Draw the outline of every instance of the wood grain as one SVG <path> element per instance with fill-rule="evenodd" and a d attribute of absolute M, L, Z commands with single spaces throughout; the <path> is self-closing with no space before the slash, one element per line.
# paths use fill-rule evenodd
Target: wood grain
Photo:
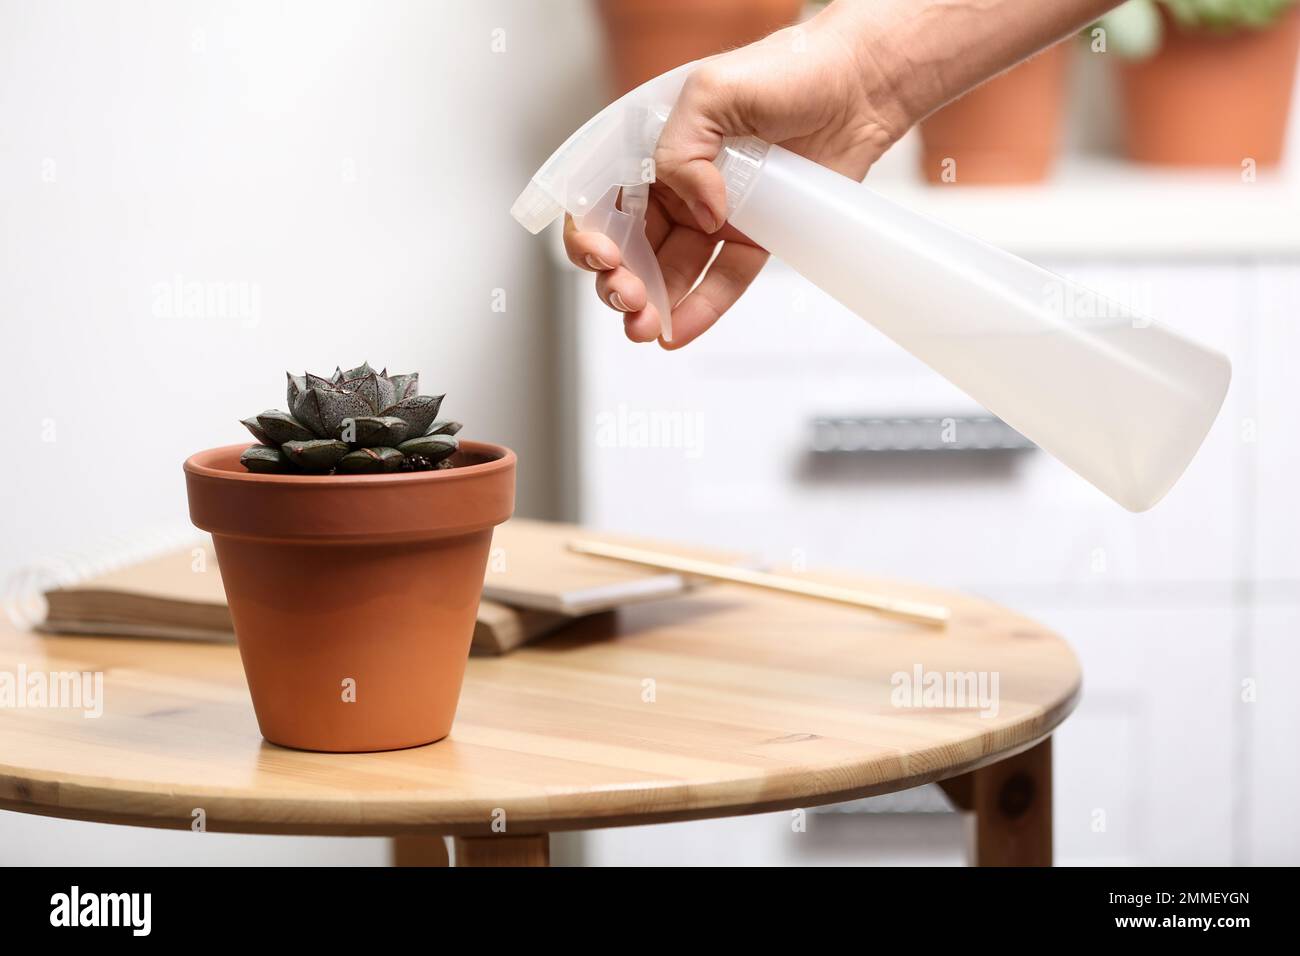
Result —
<path fill-rule="evenodd" d="M 914 586 L 817 575 L 817 579 L 869 587 L 953 608 L 946 631 L 885 620 L 868 612 L 727 585 L 593 619 L 506 657 L 471 659 L 455 728 L 447 741 L 406 751 L 351 756 L 297 752 L 266 744 L 258 734 L 236 649 L 219 645 L 47 636 L 0 630 L 0 671 L 102 671 L 105 713 L 96 720 L 61 709 L 0 708 L 0 808 L 103 822 L 189 829 L 199 808 L 210 831 L 280 833 L 493 835 L 493 821 L 503 817 L 508 835 L 707 817 L 816 805 L 905 788 L 977 769 L 1042 740 L 1072 710 L 1081 685 L 1078 661 L 1065 642 L 1034 622 L 981 600 Z M 930 672 L 989 671 L 999 675 L 999 712 L 983 717 L 976 707 L 900 707 L 891 702 L 891 675 L 918 667 Z"/>
<path fill-rule="evenodd" d="M 454 837 L 455 867 L 540 867 L 549 866 L 549 837 L 544 834 L 517 836 L 496 834 L 488 836 Z"/>
<path fill-rule="evenodd" d="M 1052 745 L 1050 737 L 1028 749 L 966 774 L 945 781 L 940 785 L 959 808 L 972 813 L 970 861 L 980 867 L 1017 866 L 1051 866 L 1053 857 L 1052 825 Z"/>
<path fill-rule="evenodd" d="M 439 836 L 401 836 L 393 840 L 393 865 L 397 867 L 448 867 L 450 862 L 446 838 Z"/>

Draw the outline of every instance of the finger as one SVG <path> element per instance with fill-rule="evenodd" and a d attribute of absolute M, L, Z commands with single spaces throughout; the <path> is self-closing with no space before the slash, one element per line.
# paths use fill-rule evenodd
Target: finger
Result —
<path fill-rule="evenodd" d="M 603 271 L 615 268 L 621 264 L 621 257 L 617 244 L 610 238 L 600 233 L 591 231 L 579 231 L 571 216 L 566 216 L 563 236 L 565 249 L 569 259 L 580 268 L 590 271 Z"/>
<path fill-rule="evenodd" d="M 634 342 L 643 343 L 653 342 L 660 336 L 661 326 L 658 310 L 652 305 L 647 305 L 644 309 L 624 316 L 624 330 L 627 337 Z"/>
<path fill-rule="evenodd" d="M 673 311 L 673 338 L 671 342 L 660 342 L 665 349 L 677 349 L 689 343 L 709 329 L 735 302 L 750 285 L 768 259 L 768 253 L 759 247 L 737 242 L 726 242 L 699 284 Z"/>
<path fill-rule="evenodd" d="M 674 303 L 686 295 L 708 263 L 717 241 L 689 226 L 675 225 L 658 248 L 657 254 L 664 279 L 669 303 Z M 612 273 L 602 273 L 597 279 L 598 291 L 611 307 L 618 308 L 613 298 L 613 291 L 619 292 L 621 302 L 632 307 L 624 317 L 625 335 L 634 342 L 652 342 L 659 338 L 661 331 L 658 310 L 648 302 L 644 284 L 627 269 L 619 269 Z M 611 293 L 607 299 L 602 291 L 602 280 Z"/>
<path fill-rule="evenodd" d="M 722 148 L 724 136 L 748 134 L 749 130 L 728 128 L 729 105 L 734 95 L 733 86 L 722 70 L 707 64 L 692 72 L 687 78 L 677 102 L 671 111 L 656 148 L 654 158 L 656 177 L 682 198 L 702 230 L 712 234 L 726 221 L 726 193 L 724 181 L 713 161 Z"/>
<path fill-rule="evenodd" d="M 639 311 L 645 307 L 647 298 L 645 285 L 635 274 L 625 267 L 599 273 L 596 278 L 596 288 L 598 296 L 609 307 L 625 314 Z"/>
<path fill-rule="evenodd" d="M 688 226 L 677 225 L 658 248 L 657 256 L 666 287 L 667 299 L 670 306 L 681 300 L 690 290 L 706 267 L 718 244 L 717 239 Z"/>

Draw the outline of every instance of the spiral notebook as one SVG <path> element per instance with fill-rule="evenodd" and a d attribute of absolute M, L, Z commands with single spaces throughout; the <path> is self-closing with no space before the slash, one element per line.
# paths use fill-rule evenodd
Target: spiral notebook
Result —
<path fill-rule="evenodd" d="M 590 531 L 569 525 L 513 518 L 495 531 L 473 645 L 476 653 L 499 654 L 555 631 L 574 618 L 611 610 L 630 603 L 678 595 L 694 585 L 684 577 L 571 553 L 566 544 L 576 537 L 593 537 Z M 211 540 L 203 539 L 190 548 L 177 549 L 43 592 L 48 612 L 38 628 L 43 632 L 231 642 L 234 633 Z M 598 536 L 624 542 L 632 540 L 624 537 Z"/>

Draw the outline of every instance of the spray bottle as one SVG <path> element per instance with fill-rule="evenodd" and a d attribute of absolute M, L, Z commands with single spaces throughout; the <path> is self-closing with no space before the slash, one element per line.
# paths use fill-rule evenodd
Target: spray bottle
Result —
<path fill-rule="evenodd" d="M 1136 513 L 1151 508 L 1166 494 L 1190 463 L 1219 411 L 1232 373 L 1226 356 L 1033 264 L 895 203 L 869 188 L 784 149 L 750 137 L 728 141 L 715 161 L 726 182 L 729 223 L 821 288 L 1124 507 Z M 663 319 L 662 336 L 671 341 L 671 310 L 662 276 L 644 230 L 654 148 L 687 76 L 696 64 L 688 64 L 635 88 L 598 114 L 570 137 L 539 170 L 512 207 L 512 215 L 534 234 L 567 211 L 581 229 L 602 232 L 617 242 L 626 266 L 646 284 L 648 298 Z M 1069 304 L 1090 302 L 1082 319 Z"/>

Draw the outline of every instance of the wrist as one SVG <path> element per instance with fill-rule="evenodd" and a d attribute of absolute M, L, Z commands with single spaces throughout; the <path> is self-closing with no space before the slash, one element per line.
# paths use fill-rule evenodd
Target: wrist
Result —
<path fill-rule="evenodd" d="M 913 0 L 835 0 L 809 22 L 817 28 L 832 32 L 849 44 L 866 107 L 877 116 L 891 143 L 944 102 L 940 79 L 936 72 L 909 58 L 907 51 L 923 43 L 922 13 L 925 6 Z"/>

